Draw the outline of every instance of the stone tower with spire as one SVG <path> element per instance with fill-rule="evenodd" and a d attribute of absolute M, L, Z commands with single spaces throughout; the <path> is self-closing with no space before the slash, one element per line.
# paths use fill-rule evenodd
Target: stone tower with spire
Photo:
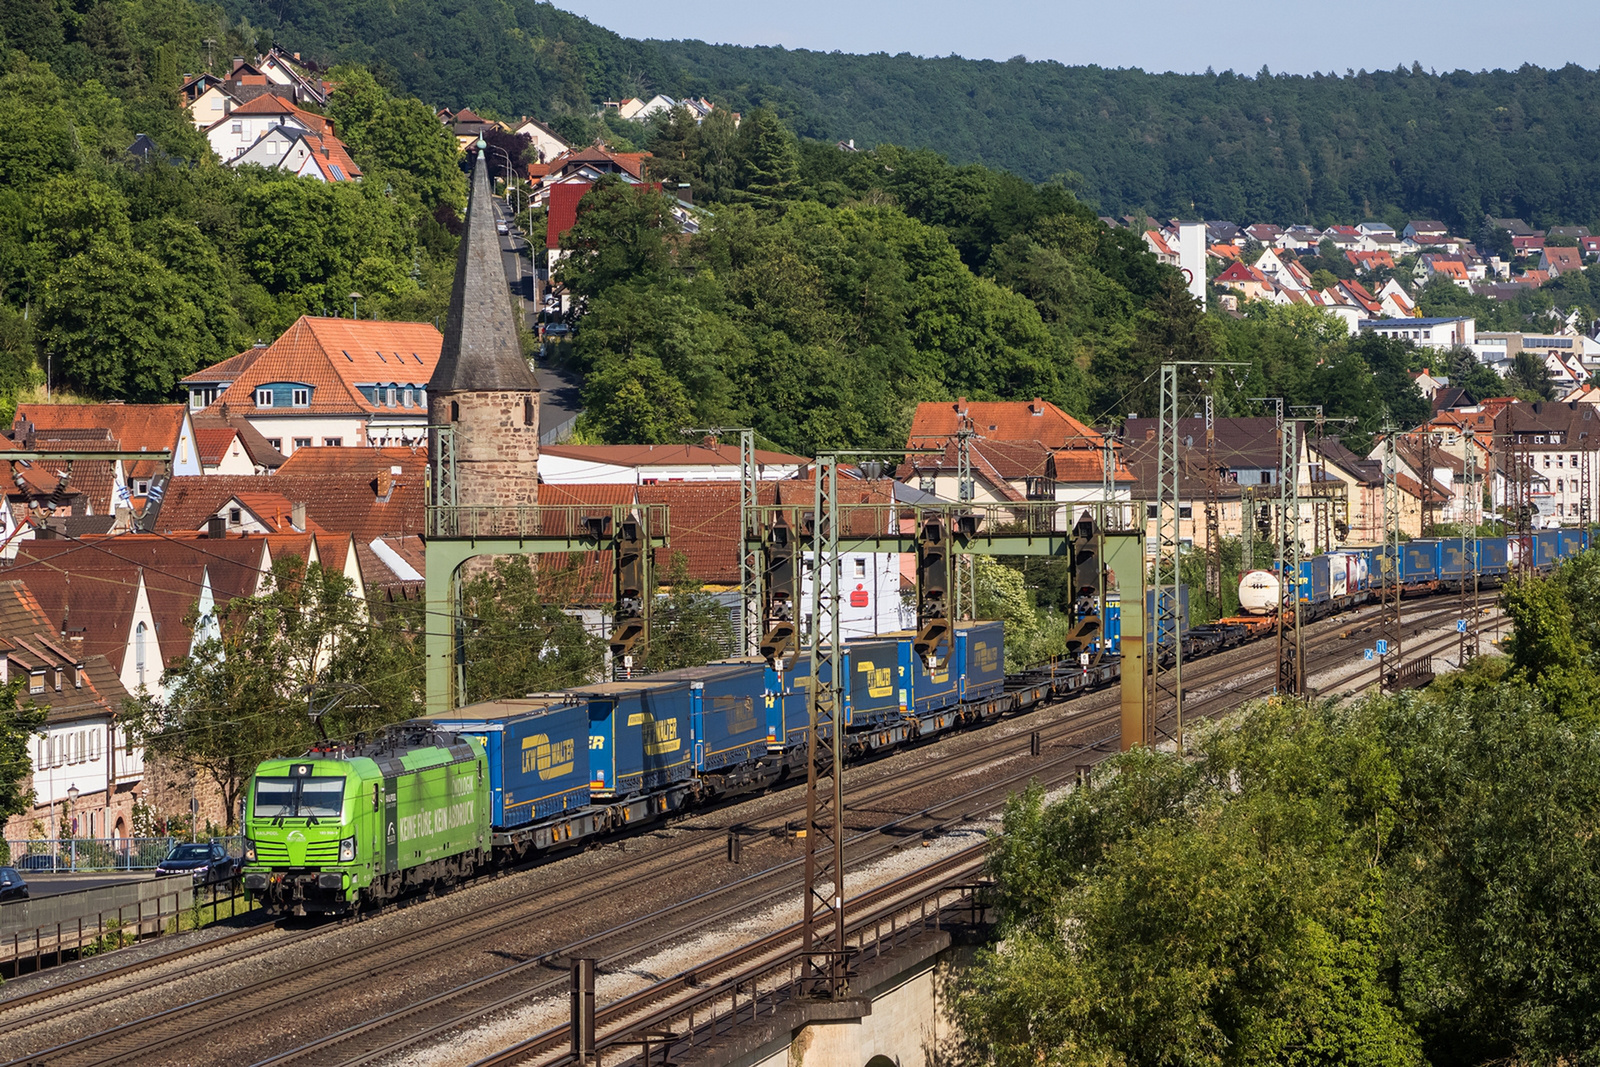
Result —
<path fill-rule="evenodd" d="M 486 164 L 487 152 L 480 139 L 440 358 L 428 386 L 430 424 L 453 429 L 456 503 L 469 507 L 505 507 L 536 504 L 539 437 L 539 382 L 521 352 L 514 311 L 503 266 Z"/>

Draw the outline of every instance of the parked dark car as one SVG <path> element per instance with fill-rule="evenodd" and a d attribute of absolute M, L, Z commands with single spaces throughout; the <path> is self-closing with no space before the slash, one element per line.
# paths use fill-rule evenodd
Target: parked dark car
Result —
<path fill-rule="evenodd" d="M 18 870 L 11 867 L 0 867 L 0 902 L 16 900 L 25 900 L 29 898 L 29 890 L 26 882 Z"/>
<path fill-rule="evenodd" d="M 65 861 L 59 860 L 56 855 L 49 853 L 39 853 L 22 856 L 16 860 L 15 867 L 22 870 L 54 872 L 59 868 L 66 869 L 67 865 Z"/>
<path fill-rule="evenodd" d="M 235 860 L 230 857 L 222 845 L 214 842 L 209 844 L 180 844 L 155 867 L 157 877 L 188 872 L 196 884 L 221 884 L 230 880 L 235 873 Z"/>

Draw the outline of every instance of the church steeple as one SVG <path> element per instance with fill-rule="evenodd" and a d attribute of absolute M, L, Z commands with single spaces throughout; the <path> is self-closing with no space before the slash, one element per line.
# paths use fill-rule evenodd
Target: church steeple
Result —
<path fill-rule="evenodd" d="M 461 242 L 441 354 L 429 386 L 430 391 L 474 391 L 504 389 L 539 389 L 538 381 L 522 356 L 502 258 L 485 159 L 487 149 L 480 147 L 473 173 L 465 229 Z"/>
<path fill-rule="evenodd" d="M 480 139 L 440 358 L 428 387 L 430 424 L 451 429 L 449 435 L 434 434 L 433 446 L 454 451 L 455 502 L 465 506 L 506 507 L 537 503 L 538 414 L 539 384 L 521 352 L 514 311 L 502 260 L 485 158 L 488 152 Z"/>

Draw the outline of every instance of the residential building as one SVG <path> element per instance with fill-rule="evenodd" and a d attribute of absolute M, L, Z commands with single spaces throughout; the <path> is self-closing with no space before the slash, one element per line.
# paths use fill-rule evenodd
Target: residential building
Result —
<path fill-rule="evenodd" d="M 1150 251 L 1161 263 L 1174 266 L 1178 265 L 1179 257 L 1177 252 L 1159 230 L 1148 229 L 1143 232 L 1143 238 Z"/>
<path fill-rule="evenodd" d="M 1373 319 L 1362 320 L 1358 325 L 1361 332 L 1372 332 L 1381 336 L 1409 340 L 1418 346 L 1443 350 L 1471 346 L 1475 339 L 1475 319 L 1469 318 L 1429 318 Z"/>
<path fill-rule="evenodd" d="M 38 836 L 129 837 L 135 792 L 142 773 L 142 754 L 125 734 L 118 719 L 129 695 L 103 656 L 86 654 L 80 646 L 62 636 L 23 581 L 0 580 L 0 685 L 22 681 L 17 697 L 20 703 L 47 710 L 44 728 L 30 739 L 28 768 L 19 785 L 33 794 L 33 807 L 5 820 L 4 836 L 12 840 Z"/>
<path fill-rule="evenodd" d="M 427 435 L 427 384 L 439 360 L 443 337 L 431 324 L 342 319 L 303 316 L 267 348 L 249 350 L 213 368 L 190 375 L 180 382 L 190 395 L 190 406 L 211 397 L 204 410 L 207 415 L 246 420 L 276 450 L 287 457 L 304 448 L 399 445 L 424 442 Z"/>
<path fill-rule="evenodd" d="M 226 117 L 240 102 L 226 90 L 224 81 L 221 77 L 207 73 L 186 80 L 181 90 L 186 108 L 195 127 L 203 132 Z"/>
<path fill-rule="evenodd" d="M 333 134 L 332 123 L 320 115 L 308 112 L 282 97 L 267 93 L 232 108 L 224 117 L 205 128 L 204 133 L 213 150 L 225 164 L 232 165 L 265 134 L 274 129 L 283 127 L 321 134 Z"/>
<path fill-rule="evenodd" d="M 254 166 L 287 171 L 298 176 L 333 182 L 361 180 L 362 173 L 351 157 L 342 141 L 328 133 L 316 133 L 285 124 L 269 129 L 228 164 L 232 166 Z"/>
<path fill-rule="evenodd" d="M 571 151 L 571 146 L 545 124 L 535 119 L 524 117 L 517 123 L 512 125 L 511 133 L 518 136 L 527 136 L 530 140 L 530 149 L 540 163 L 547 163 Z"/>
<path fill-rule="evenodd" d="M 1542 250 L 1539 260 L 1539 269 L 1547 271 L 1551 277 L 1559 276 L 1562 272 L 1581 271 L 1584 267 L 1582 251 L 1576 247 L 1546 247 Z"/>
<path fill-rule="evenodd" d="M 1380 249 L 1373 251 L 1347 250 L 1344 255 L 1358 273 L 1369 274 L 1381 269 L 1393 270 L 1396 266 L 1389 250 Z"/>
<path fill-rule="evenodd" d="M 1213 285 L 1220 289 L 1227 289 L 1237 292 L 1244 301 L 1251 301 L 1272 298 L 1277 291 L 1277 286 L 1258 269 L 1239 262 L 1234 262 L 1213 280 Z"/>
<path fill-rule="evenodd" d="M 1411 220 L 1401 232 L 1402 238 L 1412 241 L 1419 246 L 1428 246 L 1440 244 L 1448 237 L 1449 230 L 1443 223 L 1436 220 Z"/>
<path fill-rule="evenodd" d="M 1548 402 L 1532 403 L 1513 402 L 1500 409 L 1495 424 L 1497 462 L 1493 484 L 1493 499 L 1496 510 L 1504 509 L 1513 496 L 1512 481 L 1520 473 L 1532 486 L 1531 499 L 1537 510 L 1536 525 L 1544 528 L 1584 522 L 1583 505 L 1588 502 L 1592 513 L 1595 499 L 1596 451 L 1600 451 L 1600 419 L 1596 404 Z"/>

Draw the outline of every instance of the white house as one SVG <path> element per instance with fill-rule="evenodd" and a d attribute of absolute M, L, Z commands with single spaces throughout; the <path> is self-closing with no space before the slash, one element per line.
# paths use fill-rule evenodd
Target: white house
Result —
<path fill-rule="evenodd" d="M 1475 342 L 1475 319 L 1469 318 L 1432 318 L 1364 319 L 1358 323 L 1360 331 L 1376 333 L 1380 336 L 1408 340 L 1418 346 L 1444 350 L 1457 347 L 1469 347 Z"/>
<path fill-rule="evenodd" d="M 288 457 L 301 448 L 415 444 L 427 440 L 427 385 L 442 348 L 442 335 L 430 324 L 303 316 L 268 347 L 251 350 L 183 378 L 181 385 L 189 391 L 191 406 L 208 398 L 207 414 L 219 414 L 225 406 L 231 418 L 243 417 L 275 450 Z"/>
<path fill-rule="evenodd" d="M 569 151 L 571 146 L 547 126 L 535 119 L 525 117 L 510 131 L 515 135 L 530 137 L 530 147 L 540 163 L 546 163 Z"/>
<path fill-rule="evenodd" d="M 229 162 L 230 166 L 256 165 L 269 169 L 284 170 L 299 176 L 325 181 L 354 181 L 362 178 L 362 172 L 350 157 L 344 144 L 330 134 L 314 132 L 286 124 L 269 128 L 257 140 Z"/>
<path fill-rule="evenodd" d="M 307 112 L 281 97 L 267 93 L 235 107 L 230 112 L 207 127 L 204 132 L 213 150 L 224 163 L 232 164 L 267 132 L 280 126 L 304 131 L 321 133 L 329 130 L 331 124 L 320 116 Z"/>

